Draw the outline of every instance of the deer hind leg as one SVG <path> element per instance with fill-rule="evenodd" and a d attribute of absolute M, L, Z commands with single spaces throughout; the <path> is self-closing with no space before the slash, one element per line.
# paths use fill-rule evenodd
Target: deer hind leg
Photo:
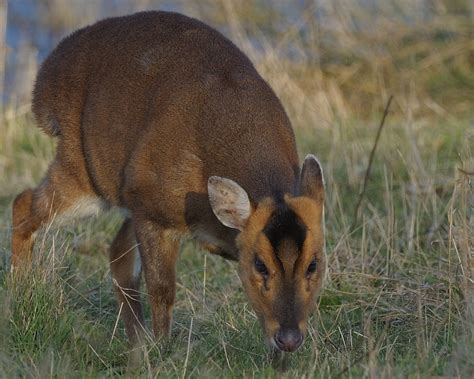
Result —
<path fill-rule="evenodd" d="M 127 335 L 132 345 L 136 344 L 144 330 L 144 322 L 140 297 L 140 292 L 141 263 L 132 223 L 130 219 L 126 219 L 113 242 L 110 249 L 110 266 L 116 292 L 126 330 Z"/>
<path fill-rule="evenodd" d="M 31 264 L 35 232 L 41 227 L 54 221 L 69 219 L 96 213 L 103 207 L 103 203 L 95 194 L 79 183 L 79 179 L 63 169 L 56 160 L 50 167 L 46 176 L 37 188 L 25 190 L 14 199 L 12 213 L 12 270 L 28 268 Z"/>

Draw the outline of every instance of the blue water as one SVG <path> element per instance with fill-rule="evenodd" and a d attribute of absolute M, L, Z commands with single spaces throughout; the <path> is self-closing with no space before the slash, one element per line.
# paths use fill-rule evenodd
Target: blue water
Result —
<path fill-rule="evenodd" d="M 70 4 L 73 13 L 77 18 L 77 22 L 74 28 L 70 29 L 64 26 L 48 24 L 46 15 L 56 10 L 48 8 L 48 2 L 44 0 L 8 0 L 7 27 L 6 35 L 7 49 L 6 66 L 4 82 L 4 92 L 2 100 L 5 104 L 15 98 L 17 89 L 25 87 L 24 83 L 20 83 L 22 79 L 22 72 L 24 68 L 21 64 L 21 50 L 26 45 L 28 50 L 32 51 L 39 65 L 59 41 L 74 30 L 86 25 L 83 21 L 89 10 L 88 7 L 93 7 L 94 21 L 102 18 L 132 13 L 137 10 L 137 3 L 132 0 L 64 0 L 64 4 Z M 158 5 L 148 7 L 147 9 L 157 9 L 171 11 L 179 11 L 179 7 L 172 1 L 160 1 Z M 26 83 L 26 87 L 32 87 L 30 83 Z"/>
<path fill-rule="evenodd" d="M 128 14 L 142 9 L 138 9 L 139 3 L 133 0 L 62 0 L 63 4 L 71 5 L 67 12 L 74 15 L 74 27 L 61 25 L 52 22 L 47 18 L 59 9 L 48 9 L 48 0 L 8 0 L 7 32 L 6 34 L 8 50 L 6 63 L 5 88 L 2 101 L 7 102 L 14 98 L 18 89 L 28 92 L 33 79 L 28 76 L 24 76 L 22 70 L 26 70 L 21 63 L 21 51 L 26 51 L 22 47 L 26 45 L 28 50 L 32 51 L 38 64 L 43 61 L 48 54 L 61 39 L 75 29 L 86 25 L 87 14 L 92 12 L 92 17 L 89 17 L 90 23 L 102 18 Z M 301 22 L 301 12 L 307 8 L 308 2 L 304 0 L 281 1 L 275 0 L 263 0 L 257 3 L 264 7 L 271 5 L 284 19 L 284 23 L 261 26 L 264 34 L 267 27 L 271 30 L 281 33 L 285 32 L 289 25 Z M 146 9 L 174 11 L 180 12 L 183 1 L 161 1 L 148 5 Z M 354 0 L 367 14 L 376 17 L 382 2 L 375 0 Z M 323 7 L 319 7 L 313 14 L 317 23 L 329 28 L 333 27 L 332 21 L 328 16 Z M 419 20 L 419 15 L 409 13 L 405 15 L 396 14 L 398 18 L 409 24 Z M 354 21 L 351 27 L 354 31 L 361 30 L 368 30 L 373 26 L 369 23 L 358 24 Z M 281 53 L 298 60 L 298 52 L 292 50 L 291 43 Z M 421 9 L 423 18 L 430 14 L 426 10 L 431 0 L 421 0 L 424 6 L 417 5 L 417 9 Z M 250 36 L 250 41 L 257 49 L 261 48 L 258 37 Z M 229 31 L 225 24 L 221 24 L 220 31 L 228 35 Z M 311 50 L 313 56 L 308 58 L 317 58 L 318 51 Z M 306 31 L 304 27 L 298 32 L 303 36 Z M 374 33 L 380 32 L 374 29 Z"/>

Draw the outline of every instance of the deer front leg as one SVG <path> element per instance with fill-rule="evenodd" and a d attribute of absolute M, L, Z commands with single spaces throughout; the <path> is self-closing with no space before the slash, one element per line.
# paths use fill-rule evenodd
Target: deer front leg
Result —
<path fill-rule="evenodd" d="M 157 338 L 169 336 L 172 319 L 172 312 L 175 298 L 176 282 L 176 275 L 175 268 L 179 247 L 179 242 L 174 231 L 168 230 L 163 228 L 153 221 L 148 220 L 134 219 L 134 227 L 139 247 L 149 300 L 151 305 L 153 329 L 154 333 Z"/>

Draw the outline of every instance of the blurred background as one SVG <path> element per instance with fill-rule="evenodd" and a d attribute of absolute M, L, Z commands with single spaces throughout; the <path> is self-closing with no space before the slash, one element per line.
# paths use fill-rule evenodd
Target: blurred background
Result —
<path fill-rule="evenodd" d="M 179 1 L 141 0 L 0 0 L 0 92 L 3 105 L 15 114 L 28 111 L 32 86 L 39 65 L 61 39 L 76 29 L 92 23 L 102 18 L 127 14 L 138 11 L 156 9 L 181 12 L 200 19 L 219 29 L 249 55 L 265 79 L 269 81 L 283 101 L 296 126 L 316 125 L 323 128 L 338 120 L 351 118 L 364 119 L 378 113 L 390 94 L 395 95 L 395 103 L 404 116 L 408 111 L 412 117 L 432 115 L 447 118 L 470 112 L 474 97 L 474 81 L 473 70 L 474 58 L 472 37 L 474 13 L 474 3 L 469 0 L 307 0 L 290 1 L 248 0 L 243 1 L 223 0 Z"/>

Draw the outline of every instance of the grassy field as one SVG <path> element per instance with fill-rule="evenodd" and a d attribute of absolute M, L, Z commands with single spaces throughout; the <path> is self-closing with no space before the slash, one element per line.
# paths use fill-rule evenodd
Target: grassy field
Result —
<path fill-rule="evenodd" d="M 172 340 L 161 344 L 150 344 L 143 375 L 151 377 L 162 375 L 175 377 L 216 376 L 272 377 L 278 374 L 288 377 L 431 376 L 441 375 L 470 377 L 474 372 L 472 257 L 472 190 L 468 176 L 457 169 L 472 170 L 473 127 L 466 121 L 429 123 L 395 121 L 391 114 L 378 145 L 371 176 L 359 219 L 352 228 L 353 214 L 377 127 L 376 121 L 361 125 L 355 122 L 335 124 L 331 129 L 297 130 L 301 156 L 310 151 L 321 156 L 327 180 L 327 243 L 329 274 L 306 342 L 301 350 L 277 363 L 267 352 L 255 316 L 246 302 L 233 264 L 201 252 L 190 242 L 184 242 L 179 265 L 178 291 Z M 53 154 L 55 144 L 34 127 L 27 114 L 5 122 L 5 139 L 0 156 L 4 176 L 1 181 L 0 310 L 0 377 L 26 376 L 39 377 L 94 377 L 120 374 L 125 371 L 127 345 L 113 293 L 108 265 L 107 248 L 120 222 L 120 216 L 113 213 L 57 230 L 49 230 L 39 235 L 36 252 L 37 267 L 33 275 L 23 282 L 12 281 L 8 274 L 10 249 L 10 205 L 15 193 L 38 182 Z"/>
<path fill-rule="evenodd" d="M 127 342 L 112 288 L 107 252 L 122 219 L 115 211 L 59 229 L 47 228 L 37 236 L 34 271 L 26 280 L 14 281 L 9 274 L 12 200 L 21 190 L 38 184 L 54 154 L 54 141 L 38 131 L 26 105 L 7 107 L 0 118 L 0 378 L 25 377 L 114 377 L 123 374 L 146 377 L 335 377 L 449 377 L 474 378 L 474 194 L 473 190 L 474 156 L 472 35 L 468 1 L 433 1 L 433 16 L 424 24 L 412 15 L 414 1 L 392 0 L 372 15 L 344 1 L 309 2 L 291 19 L 268 1 L 202 1 L 188 12 L 221 29 L 250 56 L 257 68 L 280 96 L 294 126 L 301 159 L 308 151 L 318 156 L 324 167 L 327 189 L 326 216 L 328 275 L 304 345 L 296 353 L 276 359 L 267 352 L 258 322 L 242 291 L 235 264 L 204 253 L 190 241 L 183 241 L 178 267 L 178 289 L 172 338 L 159 344 L 148 342 L 144 366 L 137 372 L 127 374 Z M 96 18 L 92 10 L 88 16 L 72 14 L 83 7 L 69 7 L 69 1 L 56 0 L 58 12 L 42 12 L 41 27 L 69 31 Z M 357 216 L 355 211 L 384 107 L 390 94 L 395 96 L 376 150 L 367 189 Z M 316 13 L 325 15 L 317 23 Z M 144 8 L 154 2 L 143 0 Z"/>

